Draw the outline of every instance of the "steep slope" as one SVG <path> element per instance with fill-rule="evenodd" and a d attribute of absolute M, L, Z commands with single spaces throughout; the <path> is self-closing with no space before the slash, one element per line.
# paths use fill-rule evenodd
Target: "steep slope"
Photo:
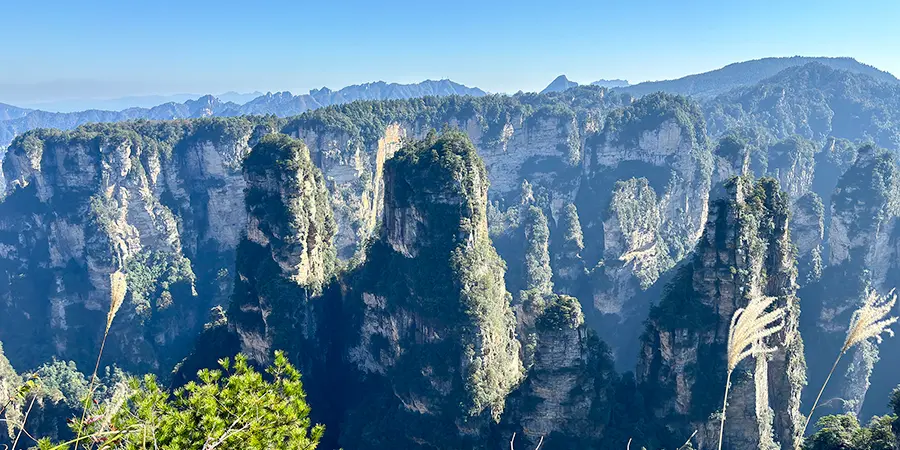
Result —
<path fill-rule="evenodd" d="M 560 75 L 555 79 L 539 93 L 544 94 L 552 92 L 562 92 L 571 88 L 578 86 L 578 83 L 568 80 L 565 75 Z"/>
<path fill-rule="evenodd" d="M 658 91 L 695 97 L 699 99 L 714 97 L 738 88 L 749 87 L 786 69 L 815 62 L 836 69 L 869 76 L 881 82 L 897 83 L 898 79 L 891 74 L 861 63 L 851 58 L 807 57 L 796 56 L 792 57 L 767 58 L 730 64 L 720 69 L 689 76 L 673 80 L 646 82 L 622 88 L 622 91 L 638 96 L 646 95 Z"/>
<path fill-rule="evenodd" d="M 515 431 L 517 448 L 533 448 L 544 438 L 542 448 L 551 449 L 584 448 L 600 448 L 610 422 L 610 414 L 614 407 L 614 384 L 617 379 L 608 348 L 586 324 L 578 300 L 570 296 L 551 294 L 539 294 L 533 291 L 526 295 L 517 311 L 519 322 L 519 335 L 523 342 L 523 352 L 527 375 L 521 386 L 508 397 L 502 424 L 495 433 L 500 441 L 506 441 Z"/>
<path fill-rule="evenodd" d="M 830 136 L 858 141 L 873 141 L 880 146 L 895 149 L 900 147 L 900 83 L 887 81 L 864 74 L 838 69 L 818 62 L 787 69 L 750 87 L 741 88 L 713 99 L 704 107 L 711 134 L 718 134 L 737 128 L 754 128 L 776 139 L 782 139 L 797 135 L 822 143 Z"/>
<path fill-rule="evenodd" d="M 350 410 L 341 443 L 344 447 L 393 448 L 469 448 L 486 445 L 491 417 L 499 419 L 507 395 L 523 376 L 510 295 L 503 285 L 504 264 L 492 247 L 487 228 L 487 172 L 466 135 L 455 132 L 407 146 L 385 164 L 384 229 L 368 250 L 366 262 L 347 280 L 344 304 L 352 318 L 347 322 L 354 336 L 348 343 L 347 359 L 367 382 L 365 399 Z"/>
<path fill-rule="evenodd" d="M 552 191 L 553 212 L 558 212 L 565 200 L 571 201 L 577 190 L 585 136 L 598 127 L 599 117 L 606 111 L 623 103 L 626 99 L 596 87 L 579 87 L 573 96 L 524 94 L 510 96 L 424 98 L 404 101 L 360 102 L 311 111 L 289 121 L 283 131 L 306 142 L 316 163 L 322 170 L 328 182 L 339 227 L 336 243 L 340 257 L 349 258 L 358 250 L 357 245 L 371 233 L 380 217 L 384 163 L 396 152 L 403 138 L 420 139 L 431 129 L 457 128 L 466 132 L 484 161 L 490 178 L 491 224 L 505 230 L 503 215 L 518 216 L 512 210 L 524 179 Z"/>
<path fill-rule="evenodd" d="M 801 293 L 811 306 L 809 310 L 811 319 L 804 324 L 803 331 L 822 345 L 808 355 L 815 376 L 812 380 L 811 386 L 819 386 L 842 345 L 852 312 L 860 305 L 867 287 L 883 294 L 900 285 L 900 264 L 897 259 L 900 245 L 900 175 L 895 156 L 886 151 L 865 146 L 859 149 L 855 162 L 838 181 L 832 197 L 825 249 L 825 267 L 820 281 L 806 287 Z M 824 397 L 830 400 L 820 413 L 837 412 L 859 413 L 866 407 L 866 416 L 884 412 L 884 400 L 896 383 L 895 375 L 900 364 L 897 356 L 898 343 L 894 340 L 888 340 L 879 348 L 870 342 L 854 348 L 837 369 L 836 375 Z M 872 401 L 867 401 L 867 394 L 871 395 Z"/>
<path fill-rule="evenodd" d="M 310 359 L 320 353 L 315 351 L 316 333 L 313 298 L 321 294 L 324 285 L 334 276 L 338 259 L 332 242 L 335 226 L 322 174 L 312 163 L 305 145 L 284 135 L 270 135 L 261 139 L 244 161 L 243 172 L 247 185 L 245 189 L 245 205 L 249 218 L 246 231 L 237 247 L 237 276 L 228 316 L 240 339 L 242 353 L 261 363 L 269 362 L 276 349 L 288 350 L 295 359 Z"/>
<path fill-rule="evenodd" d="M 588 141 L 584 165 L 584 176 L 575 203 L 583 234 L 584 251 L 579 252 L 589 273 L 570 286 L 561 285 L 562 292 L 572 292 L 593 308 L 586 308 L 588 318 L 600 332 L 602 340 L 607 341 L 627 368 L 636 350 L 633 346 L 637 339 L 639 325 L 644 319 L 653 295 L 647 291 L 663 273 L 672 267 L 690 251 L 701 234 L 706 218 L 712 168 L 712 158 L 699 107 L 682 97 L 656 94 L 642 98 L 626 108 L 612 112 L 606 119 L 603 131 Z"/>
<path fill-rule="evenodd" d="M 27 115 L 30 111 L 29 109 L 21 108 L 14 106 L 6 104 L 0 103 L 0 121 L 4 121 L 18 118 Z"/>
<path fill-rule="evenodd" d="M 788 202 L 775 180 L 765 179 L 755 182 L 743 176 L 730 181 L 723 196 L 711 202 L 709 221 L 692 259 L 679 269 L 665 295 L 651 313 L 644 336 L 638 379 L 657 418 L 667 425 L 678 443 L 695 429 L 700 447 L 715 446 L 718 439 L 718 420 L 715 414 L 720 407 L 725 378 L 725 350 L 729 325 L 734 311 L 745 305 L 752 295 L 776 296 L 778 305 L 788 310 L 784 329 L 769 340 L 780 349 L 767 357 L 745 361 L 737 368 L 738 378 L 732 382 L 725 433 L 725 446 L 730 449 L 793 448 L 800 431 L 802 416 L 799 411 L 801 390 L 805 383 L 803 344 L 798 331 L 799 300 L 796 296 L 796 273 L 788 229 Z"/>
<path fill-rule="evenodd" d="M 0 418 L 4 419 L 4 425 L 0 427 L 0 445 L 11 445 L 11 440 L 14 435 L 15 428 L 9 423 L 18 420 L 18 405 L 12 405 L 12 408 L 9 407 L 18 394 L 23 381 L 19 375 L 11 365 L 3 352 L 2 344 L 0 344 L 0 396 L 3 400 L 0 406 Z"/>
<path fill-rule="evenodd" d="M 259 137 L 273 130 L 274 124 L 265 120 L 244 118 L 152 123 L 144 122 L 84 127 L 72 132 L 34 131 L 16 139 L 3 166 L 10 193 L 0 205 L 0 249 L 0 297 L 0 338 L 12 363 L 21 370 L 29 370 L 54 356 L 88 368 L 96 355 L 109 302 L 110 272 L 125 271 L 129 292 L 112 328 L 105 355 L 127 370 L 167 372 L 192 343 L 211 306 L 226 303 L 234 277 L 235 248 L 246 222 L 241 193 L 245 185 L 239 164 Z"/>
<path fill-rule="evenodd" d="M 54 356 L 88 366 L 102 330 L 96 324 L 108 305 L 109 272 L 122 267 L 129 275 L 129 298 L 113 327 L 111 344 L 105 357 L 130 369 L 167 373 L 174 362 L 182 359 L 205 321 L 210 307 L 229 303 L 235 272 L 234 253 L 247 222 L 242 192 L 246 185 L 240 170 L 243 159 L 262 135 L 280 130 L 306 141 L 312 163 L 322 170 L 334 213 L 336 232 L 334 241 L 339 257 L 345 261 L 362 256 L 363 243 L 373 236 L 382 216 L 385 165 L 406 136 L 415 137 L 446 124 L 463 128 L 477 142 L 492 182 L 490 211 L 500 210 L 525 177 L 554 188 L 554 196 L 571 199 L 579 171 L 583 136 L 601 113 L 623 101 L 600 88 L 584 87 L 575 96 L 537 95 L 435 98 L 381 102 L 361 102 L 309 112 L 289 121 L 267 118 L 220 118 L 167 122 L 142 122 L 86 126 L 70 132 L 33 131 L 17 139 L 4 166 L 9 194 L 2 204 L 2 288 L 0 341 L 4 341 L 9 358 L 21 370 L 28 370 Z M 564 204 L 554 199 L 554 211 Z"/>

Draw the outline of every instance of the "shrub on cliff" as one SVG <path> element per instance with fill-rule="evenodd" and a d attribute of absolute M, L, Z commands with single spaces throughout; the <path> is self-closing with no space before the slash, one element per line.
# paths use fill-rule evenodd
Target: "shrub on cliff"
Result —
<path fill-rule="evenodd" d="M 85 432 L 79 443 L 74 441 L 56 444 L 43 440 L 40 449 L 65 449 L 72 445 L 95 449 L 154 449 L 158 448 L 197 449 L 315 449 L 324 431 L 321 425 L 312 425 L 299 372 L 289 363 L 282 352 L 276 352 L 273 365 L 266 370 L 271 382 L 265 379 L 249 365 L 245 357 L 239 355 L 232 361 L 220 360 L 221 370 L 203 370 L 199 372 L 200 383 L 191 382 L 170 396 L 151 375 L 119 385 L 116 392 L 83 421 Z"/>

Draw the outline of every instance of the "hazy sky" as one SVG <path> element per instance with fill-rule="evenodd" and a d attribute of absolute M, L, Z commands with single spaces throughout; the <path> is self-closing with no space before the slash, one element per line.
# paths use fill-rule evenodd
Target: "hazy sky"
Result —
<path fill-rule="evenodd" d="M 8 0 L 0 9 L 0 102 L 18 104 L 74 98 L 99 98 L 132 95 L 290 90 L 298 94 L 323 85 L 333 88 L 370 81 L 407 82 L 446 78 L 493 92 L 539 90 L 561 73 L 582 84 L 601 78 L 624 78 L 632 82 L 673 78 L 717 68 L 732 62 L 769 56 L 848 56 L 900 75 L 900 0 L 865 1 L 807 0 L 676 0 L 496 2 L 487 0 L 405 1 L 284 1 Z"/>

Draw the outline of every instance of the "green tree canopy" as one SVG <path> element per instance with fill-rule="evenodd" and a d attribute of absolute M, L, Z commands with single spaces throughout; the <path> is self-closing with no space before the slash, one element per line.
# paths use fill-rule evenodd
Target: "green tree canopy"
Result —
<path fill-rule="evenodd" d="M 113 396 L 89 415 L 83 423 L 78 444 L 81 448 L 142 450 L 147 449 L 189 450 L 198 449 L 239 449 L 244 450 L 269 449 L 310 450 L 315 449 L 324 431 L 321 425 L 312 426 L 299 371 L 292 366 L 282 352 L 276 352 L 273 365 L 266 370 L 271 381 L 253 369 L 242 354 L 237 355 L 233 361 L 226 359 L 220 361 L 222 370 L 200 370 L 198 382 L 191 382 L 170 396 L 152 375 L 131 379 L 127 385 L 121 385 Z M 61 444 L 41 443 L 41 449 L 66 449 L 75 444 L 74 440 Z M 73 427 L 77 433 L 80 426 L 77 422 Z"/>

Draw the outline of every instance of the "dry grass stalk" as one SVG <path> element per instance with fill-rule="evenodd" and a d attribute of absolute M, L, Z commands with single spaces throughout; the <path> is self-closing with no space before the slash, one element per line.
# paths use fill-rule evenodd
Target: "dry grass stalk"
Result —
<path fill-rule="evenodd" d="M 99 367 L 107 338 L 113 321 L 125 298 L 127 291 L 127 284 L 125 274 L 119 270 L 110 274 L 110 307 L 108 312 L 106 325 L 97 358 L 94 370 L 91 377 L 87 396 L 84 401 L 82 415 L 78 425 L 79 428 L 76 434 L 76 441 L 75 450 L 78 450 L 79 442 L 84 427 L 84 423 L 87 412 L 92 400 Z"/>
<path fill-rule="evenodd" d="M 12 450 L 16 449 L 19 441 L 23 432 L 26 434 L 25 429 L 26 423 L 35 402 L 37 395 L 33 394 L 31 400 L 23 418 L 21 425 L 19 429 L 12 446 Z"/>
<path fill-rule="evenodd" d="M 726 384 L 721 417 L 718 450 L 722 449 L 724 430 L 725 416 L 731 376 L 734 370 L 742 360 L 752 355 L 756 357 L 776 351 L 777 347 L 765 347 L 764 339 L 782 330 L 784 326 L 785 309 L 777 308 L 767 311 L 775 304 L 776 298 L 757 295 L 752 297 L 746 307 L 735 311 L 730 324 L 727 351 L 727 371 Z"/>
<path fill-rule="evenodd" d="M 894 332 L 889 327 L 898 321 L 898 317 L 889 315 L 892 311 L 897 301 L 897 295 L 893 289 L 886 295 L 880 297 L 874 289 L 868 289 L 862 306 L 853 314 L 844 344 L 818 394 L 811 410 L 806 420 L 801 436 L 805 434 L 815 410 L 826 387 L 844 354 L 856 345 L 871 339 L 880 344 L 882 340 L 882 335 L 894 336 Z M 798 440 L 797 449 L 802 441 Z"/>
<path fill-rule="evenodd" d="M 116 315 L 124 300 L 127 290 L 126 276 L 122 271 L 117 271 L 110 274 L 111 298 L 110 308 L 108 312 L 106 327 L 106 332 L 108 332 Z"/>

